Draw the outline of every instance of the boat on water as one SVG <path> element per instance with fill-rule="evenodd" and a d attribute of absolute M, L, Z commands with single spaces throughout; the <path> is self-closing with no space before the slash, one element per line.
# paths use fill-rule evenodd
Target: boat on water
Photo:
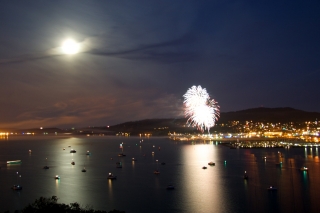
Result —
<path fill-rule="evenodd" d="M 117 178 L 117 176 L 115 176 L 111 173 L 110 172 L 107 178 L 112 180 Z"/>
<path fill-rule="evenodd" d="M 71 148 L 70 153 L 76 153 L 76 150 L 72 149 Z"/>
<path fill-rule="evenodd" d="M 270 191 L 276 191 L 277 189 L 277 188 L 271 185 L 271 187 L 270 185 L 267 189 Z"/>
<path fill-rule="evenodd" d="M 213 166 L 215 165 L 215 163 L 211 161 L 211 162 L 208 163 L 208 165 Z"/>
<path fill-rule="evenodd" d="M 44 166 L 43 169 L 49 169 L 49 167 L 48 166 Z"/>
<path fill-rule="evenodd" d="M 82 172 L 86 172 L 85 166 L 82 170 Z"/>
<path fill-rule="evenodd" d="M 70 163 L 73 165 L 75 165 L 75 162 L 73 161 Z"/>
<path fill-rule="evenodd" d="M 121 148 L 122 152 L 118 154 L 119 157 L 123 157 L 126 156 L 123 151 L 123 147 L 123 143 L 120 144 L 120 150 Z"/>
<path fill-rule="evenodd" d="M 170 185 L 167 185 L 166 189 L 171 190 L 175 188 L 173 184 L 168 184 Z"/>
<path fill-rule="evenodd" d="M 248 174 L 247 176 L 246 170 L 243 177 L 246 181 L 248 178 Z"/>
<path fill-rule="evenodd" d="M 122 168 L 122 163 L 120 162 L 116 162 L 116 168 Z"/>
<path fill-rule="evenodd" d="M 57 174 L 54 178 L 57 180 L 61 179 L 60 178 L 59 174 L 58 176 Z"/>
<path fill-rule="evenodd" d="M 90 155 L 92 154 L 88 151 L 87 150 L 86 155 Z"/>
<path fill-rule="evenodd" d="M 12 161 L 7 161 L 7 164 L 19 164 L 23 162 L 20 160 L 14 160 Z"/>
<path fill-rule="evenodd" d="M 276 166 L 282 166 L 282 162 L 278 162 L 277 164 L 276 162 Z"/>
<path fill-rule="evenodd" d="M 205 166 L 203 166 L 202 169 L 207 169 L 207 167 Z"/>
<path fill-rule="evenodd" d="M 22 186 L 20 185 L 13 185 L 11 188 L 14 190 L 22 190 Z"/>
<path fill-rule="evenodd" d="M 308 171 L 308 168 L 304 166 L 305 167 L 301 167 L 300 170 L 303 171 Z"/>
<path fill-rule="evenodd" d="M 160 171 L 159 170 L 155 170 L 154 173 L 155 174 L 160 174 Z"/>
<path fill-rule="evenodd" d="M 137 159 L 133 158 L 132 157 L 132 161 L 137 161 Z"/>
<path fill-rule="evenodd" d="M 161 165 L 165 165 L 167 163 L 163 162 L 162 161 Z"/>

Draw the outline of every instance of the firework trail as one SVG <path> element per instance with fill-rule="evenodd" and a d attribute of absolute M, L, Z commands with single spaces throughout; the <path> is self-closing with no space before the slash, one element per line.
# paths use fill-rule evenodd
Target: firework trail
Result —
<path fill-rule="evenodd" d="M 210 100 L 210 97 L 205 88 L 200 87 L 202 86 L 195 87 L 197 86 L 193 86 L 188 89 L 186 93 L 183 95 L 184 99 L 185 109 L 185 115 L 188 119 L 186 123 L 192 126 L 196 126 L 202 132 L 207 129 L 209 133 L 210 128 L 214 126 L 216 121 L 217 121 L 220 114 L 219 107 L 214 99 Z"/>

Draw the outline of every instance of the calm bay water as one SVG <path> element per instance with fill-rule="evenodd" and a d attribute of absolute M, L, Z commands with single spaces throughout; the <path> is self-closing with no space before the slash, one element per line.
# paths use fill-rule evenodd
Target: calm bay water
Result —
<path fill-rule="evenodd" d="M 114 209 L 124 210 L 128 213 L 161 212 L 311 212 L 320 212 L 320 173 L 318 148 L 264 149 L 230 149 L 215 142 L 201 143 L 171 141 L 167 138 L 155 137 L 148 138 L 130 137 L 114 137 L 108 136 L 98 137 L 30 137 L 9 137 L 9 139 L 0 139 L 0 211 L 20 209 L 41 196 L 48 197 L 54 195 L 59 198 L 58 202 L 68 204 L 76 201 L 83 206 L 90 206 L 96 209 L 108 211 Z M 23 160 L 21 165 L 6 165 L 6 160 Z M 18 182 L 24 187 L 21 191 L 15 191 L 9 188 Z M 107 180 L 109 171 L 118 176 L 117 180 Z M 120 145 L 123 141 L 125 157 L 118 157 L 117 154 L 121 152 Z M 271 185 L 277 186 L 278 190 L 273 192 L 266 190 Z M 170 183 L 174 184 L 175 189 L 167 191 L 166 186 Z M 123 168 L 116 168 L 116 161 L 122 161 Z M 309 167 L 309 171 L 305 172 L 298 170 L 303 166 Z M 248 180 L 243 179 L 244 170 L 249 176 Z M 71 154 L 69 145 L 78 152 Z M 152 173 L 156 169 L 161 170 L 159 175 Z M 206 165 L 211 161 L 216 162 L 215 166 Z M 54 175 L 58 175 L 62 178 L 56 181 Z M 86 173 L 81 172 L 83 166 L 87 169 Z M 281 161 L 283 162 L 281 167 L 275 164 Z M 48 170 L 42 169 L 46 165 L 50 166 Z M 86 155 L 87 149 L 91 152 L 90 156 Z M 132 156 L 138 160 L 131 162 Z M 75 165 L 71 165 L 71 160 L 75 160 Z M 209 167 L 205 171 L 202 166 Z M 162 161 L 167 164 L 161 166 Z"/>

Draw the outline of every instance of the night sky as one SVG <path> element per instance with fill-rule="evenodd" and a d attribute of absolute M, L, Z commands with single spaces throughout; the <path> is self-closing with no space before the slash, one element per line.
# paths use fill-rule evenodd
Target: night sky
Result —
<path fill-rule="evenodd" d="M 0 1 L 0 128 L 15 128 L 107 126 L 124 122 L 155 118 L 183 118 L 183 95 L 192 85 L 201 85 L 220 106 L 221 112 L 227 112 L 259 107 L 291 107 L 302 110 L 320 112 L 320 0 L 296 1 L 202 1 L 170 0 L 152 1 L 84 0 L 70 1 L 64 0 L 46 1 Z M 60 50 L 62 43 L 70 37 L 80 44 L 79 54 L 67 55 Z"/>

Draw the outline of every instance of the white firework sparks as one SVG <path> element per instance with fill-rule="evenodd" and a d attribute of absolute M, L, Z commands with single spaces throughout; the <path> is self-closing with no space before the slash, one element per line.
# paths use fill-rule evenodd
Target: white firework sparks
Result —
<path fill-rule="evenodd" d="M 214 99 L 210 100 L 210 97 L 205 88 L 200 87 L 202 86 L 195 87 L 197 86 L 193 86 L 188 89 L 186 93 L 183 95 L 184 99 L 185 109 L 185 116 L 188 117 L 187 123 L 192 126 L 196 126 L 200 130 L 203 132 L 206 128 L 209 131 L 211 127 L 213 127 L 220 114 L 219 107 Z"/>

